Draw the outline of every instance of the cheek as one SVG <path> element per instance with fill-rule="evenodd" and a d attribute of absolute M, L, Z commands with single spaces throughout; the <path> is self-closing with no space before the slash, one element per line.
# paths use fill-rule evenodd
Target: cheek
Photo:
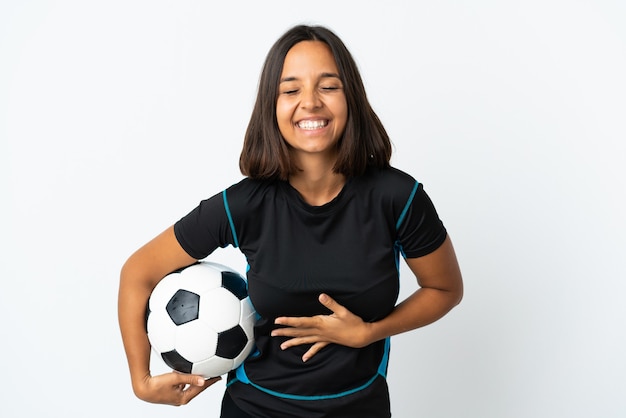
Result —
<path fill-rule="evenodd" d="M 276 103 L 276 117 L 278 124 L 280 128 L 286 127 L 291 125 L 291 114 L 290 107 L 286 104 L 280 100 Z"/>
<path fill-rule="evenodd" d="M 335 116 L 338 123 L 338 128 L 342 131 L 344 130 L 347 123 L 348 115 L 347 103 L 344 100 L 343 102 L 338 104 Z"/>

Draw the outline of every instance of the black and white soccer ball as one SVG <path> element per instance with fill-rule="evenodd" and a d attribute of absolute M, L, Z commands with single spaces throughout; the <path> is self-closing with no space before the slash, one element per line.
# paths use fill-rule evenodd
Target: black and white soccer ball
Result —
<path fill-rule="evenodd" d="M 254 346 L 253 331 L 256 315 L 248 297 L 246 281 L 242 276 L 229 267 L 215 263 L 203 261 L 174 272 L 163 278 L 153 290 L 148 302 L 146 325 L 148 337 L 153 350 L 158 353 L 166 364 L 175 371 L 201 375 L 206 378 L 220 376 L 239 366 L 251 352 Z"/>

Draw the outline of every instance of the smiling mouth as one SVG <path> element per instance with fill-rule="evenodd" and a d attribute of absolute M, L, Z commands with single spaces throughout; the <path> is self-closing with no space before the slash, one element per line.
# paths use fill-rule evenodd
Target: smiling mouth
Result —
<path fill-rule="evenodd" d="M 313 130 L 322 128 L 328 125 L 328 120 L 304 120 L 297 123 L 296 124 L 300 129 L 309 130 Z"/>

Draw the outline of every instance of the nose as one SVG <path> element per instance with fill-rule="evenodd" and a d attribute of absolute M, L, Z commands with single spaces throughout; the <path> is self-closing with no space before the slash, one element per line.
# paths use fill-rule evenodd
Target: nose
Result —
<path fill-rule="evenodd" d="M 301 102 L 300 104 L 301 108 L 306 109 L 316 109 L 322 107 L 322 102 L 320 98 L 319 93 L 316 89 L 312 88 L 306 88 L 308 89 L 303 89 Z"/>

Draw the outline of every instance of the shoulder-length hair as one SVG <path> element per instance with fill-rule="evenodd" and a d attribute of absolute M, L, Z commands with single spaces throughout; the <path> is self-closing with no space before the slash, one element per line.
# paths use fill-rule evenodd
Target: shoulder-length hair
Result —
<path fill-rule="evenodd" d="M 298 169 L 290 157 L 288 145 L 281 135 L 276 118 L 276 107 L 279 91 L 279 84 L 285 58 L 289 50 L 296 44 L 302 41 L 321 41 L 328 45 L 334 57 L 343 86 L 348 108 L 348 117 L 346 127 L 338 143 L 338 157 L 333 170 L 348 177 L 362 175 L 369 165 L 383 168 L 388 167 L 392 150 L 390 139 L 380 120 L 369 103 L 361 77 L 354 59 L 340 38 L 326 27 L 298 25 L 292 28 L 276 41 L 267 55 L 260 77 L 257 96 L 245 136 L 239 164 L 241 172 L 248 177 L 260 179 L 286 179 Z"/>

